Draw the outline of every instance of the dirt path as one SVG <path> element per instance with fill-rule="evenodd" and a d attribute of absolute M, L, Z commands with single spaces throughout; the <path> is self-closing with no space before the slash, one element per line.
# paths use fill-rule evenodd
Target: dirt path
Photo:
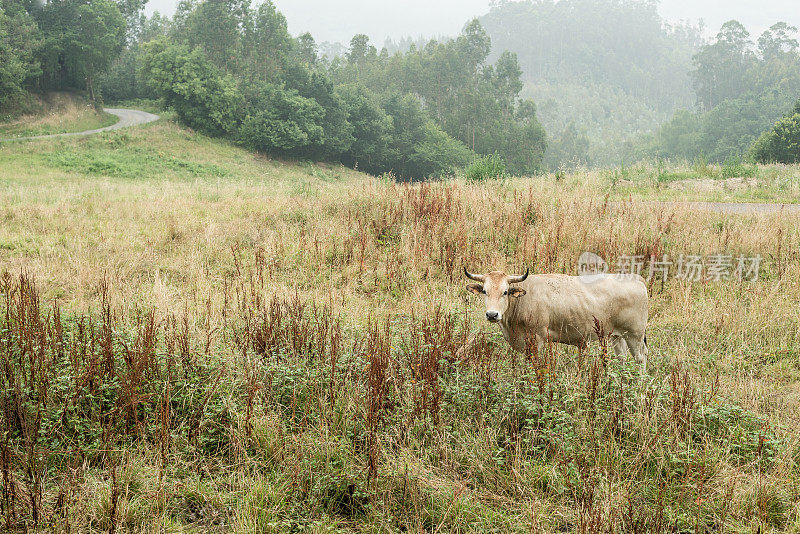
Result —
<path fill-rule="evenodd" d="M 117 116 L 120 120 L 115 124 L 101 128 L 78 132 L 53 134 L 36 136 L 13 138 L 0 139 L 0 141 L 8 141 L 40 139 L 69 136 L 84 136 L 108 131 L 115 130 L 148 123 L 160 119 L 159 115 L 154 114 L 139 110 L 115 108 L 104 108 L 104 112 Z"/>

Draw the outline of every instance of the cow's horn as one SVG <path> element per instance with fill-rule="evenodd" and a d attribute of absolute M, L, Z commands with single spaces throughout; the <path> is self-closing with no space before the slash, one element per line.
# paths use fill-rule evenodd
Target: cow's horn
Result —
<path fill-rule="evenodd" d="M 522 282 L 527 278 L 529 273 L 529 269 L 526 268 L 526 271 L 524 275 L 510 275 L 508 278 L 508 283 L 518 283 Z"/>
<path fill-rule="evenodd" d="M 485 282 L 485 275 L 477 275 L 470 273 L 464 266 L 464 272 L 467 278 L 481 283 Z"/>

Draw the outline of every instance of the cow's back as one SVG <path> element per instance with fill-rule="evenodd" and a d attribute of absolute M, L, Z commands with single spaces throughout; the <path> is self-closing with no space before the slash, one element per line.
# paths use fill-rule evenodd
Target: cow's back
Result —
<path fill-rule="evenodd" d="M 549 335 L 561 338 L 556 340 L 567 343 L 578 343 L 582 340 L 596 338 L 595 319 L 599 322 L 605 333 L 639 331 L 643 335 L 647 320 L 647 290 L 643 279 L 637 275 L 606 274 L 583 277 L 555 274 L 532 275 L 522 284 L 527 294 L 517 300 L 515 317 L 526 326 L 534 328 L 543 324 L 549 329 Z"/>

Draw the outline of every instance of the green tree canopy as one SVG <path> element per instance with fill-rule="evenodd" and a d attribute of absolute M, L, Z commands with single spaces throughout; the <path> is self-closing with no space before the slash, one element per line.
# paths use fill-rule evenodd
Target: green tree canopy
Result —
<path fill-rule="evenodd" d="M 97 75 L 104 70 L 121 51 L 125 43 L 126 31 L 126 22 L 117 4 L 109 0 L 95 0 L 88 2 L 81 0 L 63 0 L 56 2 L 49 2 L 45 4 L 38 16 L 39 26 L 45 36 L 42 62 L 46 77 L 45 84 L 59 88 L 84 86 L 89 93 L 90 98 L 94 99 L 94 81 Z"/>
<path fill-rule="evenodd" d="M 726 99 L 736 98 L 748 90 L 747 78 L 748 72 L 755 58 L 749 33 L 743 25 L 737 21 L 733 20 L 724 24 L 717 35 L 715 43 L 705 46 L 694 57 L 695 69 L 691 72 L 698 103 L 705 109 L 711 109 Z"/>
<path fill-rule="evenodd" d="M 174 108 L 181 120 L 192 127 L 213 135 L 228 135 L 234 133 L 238 127 L 243 103 L 235 80 L 229 76 L 224 75 L 205 56 L 204 52 L 198 48 L 190 50 L 188 46 L 170 44 L 164 38 L 145 44 L 142 62 L 142 72 L 151 88 L 163 97 L 166 103 Z"/>
<path fill-rule="evenodd" d="M 370 173 L 378 174 L 392 170 L 389 161 L 389 156 L 392 139 L 393 122 L 390 116 L 385 112 L 376 96 L 362 85 L 358 84 L 339 85 L 336 90 L 343 102 L 348 114 L 348 122 L 353 126 L 353 141 L 350 147 L 342 156 L 342 162 L 352 167 L 356 167 Z"/>
<path fill-rule="evenodd" d="M 800 163 L 800 100 L 798 100 L 791 112 L 776 123 L 770 131 L 764 133 L 753 145 L 751 153 L 756 160 L 762 163 L 778 163 L 791 164 Z"/>
<path fill-rule="evenodd" d="M 39 31 L 33 19 L 26 11 L 21 2 L 10 0 L 1 0 L 0 5 L 0 110 L 3 110 L 10 101 L 24 92 L 27 82 L 40 73 L 39 65 L 36 59 L 35 55 L 41 44 Z"/>

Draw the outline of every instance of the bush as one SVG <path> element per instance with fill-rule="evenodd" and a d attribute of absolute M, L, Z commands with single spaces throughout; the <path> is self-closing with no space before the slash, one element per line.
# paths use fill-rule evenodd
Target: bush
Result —
<path fill-rule="evenodd" d="M 407 163 L 410 170 L 410 175 L 414 178 L 422 178 L 439 177 L 452 174 L 468 162 L 473 153 L 460 141 L 449 136 L 432 121 L 428 121 L 423 127 L 419 141 L 415 143 Z"/>
<path fill-rule="evenodd" d="M 733 178 L 742 177 L 751 178 L 756 176 L 757 172 L 757 167 L 754 165 L 749 165 L 745 163 L 741 157 L 737 156 L 726 159 L 722 167 L 722 178 Z"/>
<path fill-rule="evenodd" d="M 144 46 L 143 66 L 141 71 L 144 78 L 148 80 L 148 86 L 163 98 L 166 104 L 173 107 L 183 123 L 191 127 L 209 134 L 221 136 L 232 134 L 237 130 L 243 101 L 235 82 L 230 76 L 224 75 L 207 59 L 201 49 L 197 48 L 190 50 L 186 45 L 172 45 L 163 40 L 154 40 Z"/>
<path fill-rule="evenodd" d="M 392 121 L 390 146 L 384 167 L 405 179 L 421 180 L 434 176 L 439 176 L 466 165 L 474 154 L 466 145 L 445 133 L 433 120 L 414 95 L 408 94 L 403 96 L 393 95 L 384 102 L 383 108 Z"/>
<path fill-rule="evenodd" d="M 465 169 L 465 177 L 468 182 L 479 182 L 491 179 L 503 179 L 507 177 L 505 160 L 496 153 L 474 159 Z"/>
<path fill-rule="evenodd" d="M 798 101 L 791 113 L 777 122 L 771 131 L 765 132 L 754 144 L 751 150 L 752 158 L 761 163 L 778 163 L 791 164 L 800 162 L 800 101 Z"/>
<path fill-rule="evenodd" d="M 301 150 L 308 150 L 321 146 L 324 140 L 324 131 L 322 125 L 324 110 L 315 100 L 301 96 L 297 91 L 270 84 L 259 84 L 248 98 L 249 111 L 242 124 L 239 134 L 240 141 L 244 144 L 267 153 L 288 156 L 299 156 Z"/>

